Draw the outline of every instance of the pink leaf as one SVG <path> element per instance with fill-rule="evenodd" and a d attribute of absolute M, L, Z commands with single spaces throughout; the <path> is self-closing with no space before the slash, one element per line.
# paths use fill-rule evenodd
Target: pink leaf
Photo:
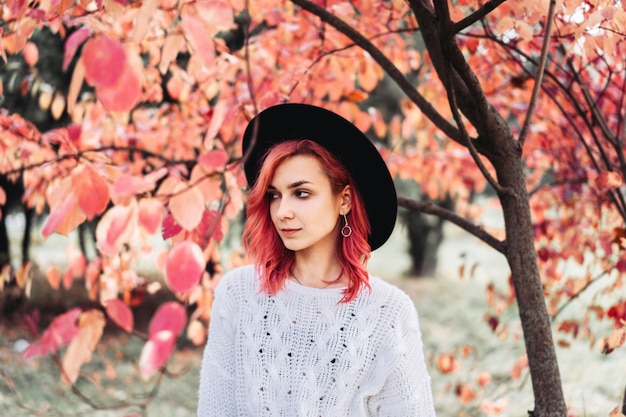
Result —
<path fill-rule="evenodd" d="M 63 71 L 67 70 L 77 50 L 83 43 L 91 34 L 91 29 L 86 27 L 82 27 L 71 34 L 67 39 L 65 43 L 65 50 L 63 62 Z"/>
<path fill-rule="evenodd" d="M 217 169 L 223 169 L 225 165 L 228 161 L 229 157 L 228 153 L 222 150 L 214 150 L 207 153 L 203 154 L 198 157 L 198 163 L 199 163 L 208 168 Z"/>
<path fill-rule="evenodd" d="M 110 86 L 96 86 L 96 95 L 104 107 L 108 110 L 114 112 L 126 112 L 132 110 L 139 101 L 142 88 L 140 78 L 130 66 L 124 66 L 124 70 L 120 76 L 118 82 Z"/>
<path fill-rule="evenodd" d="M 60 315 L 53 319 L 49 326 L 43 334 L 40 340 L 30 345 L 24 352 L 24 359 L 29 359 L 33 357 L 46 355 L 55 352 L 60 348 L 66 345 L 77 335 L 79 330 L 77 324 L 77 320 L 81 313 L 81 308 L 74 308 Z"/>
<path fill-rule="evenodd" d="M 109 200 L 109 189 L 107 184 L 102 175 L 95 170 L 91 165 L 79 165 L 73 171 L 71 175 L 73 189 L 78 199 L 78 204 L 90 221 L 97 215 L 101 214 L 107 207 Z"/>
<path fill-rule="evenodd" d="M 192 49 L 194 54 L 200 58 L 200 60 L 205 67 L 210 68 L 213 66 L 215 59 L 215 47 L 211 37 L 202 23 L 195 15 L 183 14 L 182 25 L 186 38 Z"/>
<path fill-rule="evenodd" d="M 217 135 L 224 124 L 224 123 L 229 111 L 229 107 L 223 99 L 217 103 L 213 109 L 212 115 L 203 142 L 203 144 L 206 149 L 210 149 L 213 147 L 212 143 L 214 139 Z"/>
<path fill-rule="evenodd" d="M 186 323 L 187 318 L 187 314 L 184 306 L 176 301 L 170 301 L 164 303 L 158 308 L 153 317 L 150 324 L 148 338 L 151 339 L 155 338 L 157 334 L 163 331 L 170 331 L 176 339 L 179 336 Z"/>
<path fill-rule="evenodd" d="M 118 205 L 108 210 L 104 215 L 98 224 L 96 230 L 96 238 L 98 246 L 102 253 L 108 256 L 116 255 L 120 250 L 123 244 L 127 242 L 134 232 L 134 225 L 136 221 L 137 214 L 135 205 L 123 206 Z"/>
<path fill-rule="evenodd" d="M 195 5 L 198 11 L 198 14 L 207 25 L 210 35 L 213 35 L 220 31 L 230 29 L 234 24 L 233 8 L 226 2 L 218 0 L 209 0 L 207 1 L 197 1 Z"/>
<path fill-rule="evenodd" d="M 144 0 L 138 15 L 136 16 L 135 21 L 135 30 L 132 39 L 132 41 L 136 43 L 140 43 L 144 38 L 149 28 L 149 24 L 150 20 L 153 16 L 158 8 L 160 0 Z"/>
<path fill-rule="evenodd" d="M 0 206 L 6 204 L 6 200 L 7 200 L 6 194 L 3 188 L 1 186 L 0 188 Z"/>
<path fill-rule="evenodd" d="M 144 380 L 148 380 L 155 372 L 166 364 L 174 348 L 175 344 L 176 338 L 171 331 L 161 331 L 147 341 L 142 350 L 139 361 L 140 374 Z"/>
<path fill-rule="evenodd" d="M 139 224 L 147 233 L 152 235 L 156 233 L 161 226 L 163 219 L 163 205 L 160 200 L 153 198 L 146 198 L 139 201 Z"/>
<path fill-rule="evenodd" d="M 96 87 L 109 87 L 117 84 L 127 67 L 126 58 L 126 52 L 122 43 L 118 40 L 103 35 L 99 35 L 86 43 L 83 49 L 82 56 L 85 69 L 85 75 L 87 82 Z"/>
<path fill-rule="evenodd" d="M 175 292 L 184 292 L 198 284 L 202 276 L 206 263 L 203 253 L 199 246 L 195 243 L 190 241 L 181 241 L 174 246 L 168 253 L 166 264 L 166 274 L 169 285 Z"/>
<path fill-rule="evenodd" d="M 170 199 L 169 208 L 177 223 L 185 229 L 190 230 L 194 229 L 200 222 L 204 211 L 204 201 L 202 193 L 197 187 L 189 187 L 187 184 L 181 183 L 174 188 L 175 195 Z"/>
<path fill-rule="evenodd" d="M 134 326 L 134 319 L 133 314 L 131 310 L 124 302 L 119 299 L 115 298 L 107 301 L 105 306 L 106 312 L 109 318 L 117 325 L 122 329 L 128 333 L 132 333 Z"/>

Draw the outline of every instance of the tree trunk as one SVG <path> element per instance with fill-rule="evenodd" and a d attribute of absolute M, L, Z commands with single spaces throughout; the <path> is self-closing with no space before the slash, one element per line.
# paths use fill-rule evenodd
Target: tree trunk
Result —
<path fill-rule="evenodd" d="M 539 274 L 534 239 L 529 201 L 521 159 L 518 155 L 510 154 L 498 161 L 494 160 L 499 182 L 503 187 L 514 191 L 510 193 L 504 193 L 499 196 L 502 205 L 506 234 L 506 257 L 512 273 L 512 278 L 518 304 L 535 400 L 535 410 L 529 413 L 534 417 L 566 417 L 567 410 L 564 400 L 560 376 L 547 308 L 545 302 L 541 280 Z"/>

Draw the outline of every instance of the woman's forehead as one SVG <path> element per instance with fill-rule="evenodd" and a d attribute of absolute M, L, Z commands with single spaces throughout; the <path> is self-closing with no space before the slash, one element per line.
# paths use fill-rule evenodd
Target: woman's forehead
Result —
<path fill-rule="evenodd" d="M 280 163 L 275 170 L 271 183 L 276 186 L 276 182 L 281 183 L 281 185 L 290 184 L 297 182 L 309 182 L 313 183 L 326 182 L 330 181 L 320 162 L 315 156 L 309 155 L 296 155 L 285 160 Z"/>

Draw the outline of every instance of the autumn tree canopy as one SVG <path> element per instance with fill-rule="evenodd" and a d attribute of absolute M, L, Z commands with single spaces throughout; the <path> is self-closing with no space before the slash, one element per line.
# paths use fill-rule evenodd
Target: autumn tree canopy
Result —
<path fill-rule="evenodd" d="M 584 1 L 409 1 L 144 0 L 53 0 L 34 2 L 11 0 L 3 2 L 0 53 L 6 65 L 23 65 L 29 74 L 16 85 L 3 78 L 4 97 L 30 94 L 59 126 L 43 131 L 16 112 L 0 111 L 0 173 L 24 182 L 24 203 L 41 213 L 49 209 L 42 234 L 68 233 L 86 220 L 97 219 L 98 259 L 88 263 L 78 254 L 70 259 L 68 271 L 48 270 L 47 279 L 55 289 L 80 277 L 102 309 L 72 310 L 59 317 L 27 352 L 27 357 L 52 353 L 69 344 L 64 379 L 74 384 L 81 364 L 88 361 L 107 318 L 132 332 L 128 296 L 140 280 L 129 262 L 150 249 L 148 237 L 160 234 L 171 244 L 158 263 L 176 300 L 156 313 L 139 363 L 143 376 L 148 379 L 164 365 L 184 327 L 201 345 L 219 269 L 206 272 L 206 262 L 220 263 L 216 246 L 244 207 L 246 183 L 241 169 L 240 138 L 247 120 L 262 109 L 282 101 L 315 103 L 339 112 L 371 136 L 397 177 L 416 181 L 424 194 L 434 199 L 455 198 L 455 213 L 399 196 L 403 207 L 442 216 L 469 231 L 505 256 L 511 269 L 509 293 L 491 292 L 489 299 L 494 312 L 517 302 L 533 385 L 536 417 L 567 415 L 554 348 L 553 331 L 596 341 L 606 353 L 624 344 L 626 301 L 589 304 L 587 311 L 564 320 L 560 316 L 570 301 L 600 282 L 608 295 L 623 285 L 626 206 L 622 183 L 626 172 L 624 106 L 626 46 L 623 29 L 626 25 L 624 3 L 602 0 Z M 61 72 L 68 82 L 62 87 L 46 79 L 35 37 L 45 29 L 65 45 Z M 470 195 L 488 188 L 497 194 L 505 224 L 504 233 L 475 224 L 481 209 L 472 205 Z M 398 99 L 379 107 L 371 104 L 383 85 L 395 84 Z M 606 319 L 614 321 L 613 334 L 595 334 L 593 323 Z M 181 307 L 184 303 L 196 307 L 190 318 Z M 570 275 L 562 271 L 565 263 L 578 265 Z M 0 188 L 0 206 L 7 198 Z M 498 312 L 488 320 L 498 323 Z"/>

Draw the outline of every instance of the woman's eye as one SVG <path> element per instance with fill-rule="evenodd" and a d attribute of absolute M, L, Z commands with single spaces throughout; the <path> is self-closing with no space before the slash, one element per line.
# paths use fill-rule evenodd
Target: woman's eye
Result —
<path fill-rule="evenodd" d="M 268 192 L 267 195 L 268 200 L 275 200 L 279 198 L 280 197 L 279 193 L 273 192 Z"/>
<path fill-rule="evenodd" d="M 295 193 L 295 195 L 299 198 L 307 198 L 310 194 L 310 192 L 303 190 L 297 190 Z"/>

